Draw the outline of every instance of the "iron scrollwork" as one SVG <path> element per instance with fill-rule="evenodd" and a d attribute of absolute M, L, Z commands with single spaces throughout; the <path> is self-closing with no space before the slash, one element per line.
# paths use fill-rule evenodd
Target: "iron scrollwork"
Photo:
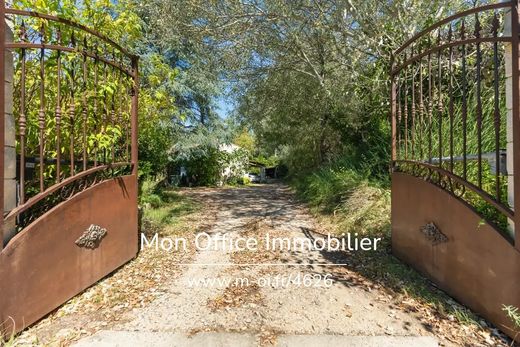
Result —
<path fill-rule="evenodd" d="M 427 182 L 435 185 L 447 191 L 456 197 L 461 198 L 463 197 L 466 191 L 466 187 L 456 179 L 432 167 L 424 165 L 419 162 L 398 162 L 394 167 L 394 171 L 408 174 L 421 179 Z"/>
<path fill-rule="evenodd" d="M 124 175 L 130 172 L 130 166 L 125 166 L 116 169 L 114 168 L 108 168 L 94 172 L 79 178 L 61 187 L 33 205 L 18 216 L 17 223 L 17 228 L 21 230 L 26 227 L 38 218 L 58 204 L 68 200 L 79 193 L 93 186 L 106 180 Z"/>

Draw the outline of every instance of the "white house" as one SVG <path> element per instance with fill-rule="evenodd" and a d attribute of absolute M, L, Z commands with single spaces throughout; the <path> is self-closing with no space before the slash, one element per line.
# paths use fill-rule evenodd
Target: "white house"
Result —
<path fill-rule="evenodd" d="M 222 156 L 223 164 L 222 162 L 221 180 L 221 184 L 233 178 L 242 178 L 247 173 L 247 169 L 249 161 L 248 154 L 246 150 L 234 144 L 220 144 L 219 149 L 224 155 Z"/>

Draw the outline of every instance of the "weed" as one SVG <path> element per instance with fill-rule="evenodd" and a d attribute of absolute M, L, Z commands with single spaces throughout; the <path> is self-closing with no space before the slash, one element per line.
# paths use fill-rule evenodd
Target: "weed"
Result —
<path fill-rule="evenodd" d="M 176 188 L 166 186 L 160 181 L 144 181 L 142 185 L 141 194 L 139 200 L 141 205 L 144 209 L 144 214 L 143 216 L 144 224 L 148 226 L 148 229 L 162 229 L 166 226 L 175 226 L 181 223 L 182 217 L 195 212 L 199 209 L 199 205 L 194 200 L 180 194 Z"/>
<path fill-rule="evenodd" d="M 15 324 L 14 320 L 10 317 L 9 316 L 9 320 L 4 322 L 0 324 L 0 346 L 7 347 L 13 347 L 15 342 L 15 334 L 14 332 L 15 328 Z M 2 329 L 9 326 L 13 331 L 9 336 L 2 333 Z M 8 324 L 8 321 L 10 321 L 10 324 Z"/>
<path fill-rule="evenodd" d="M 511 320 L 513 322 L 514 328 L 517 334 L 520 334 L 520 313 L 518 308 L 508 305 L 503 305 L 503 309 Z"/>

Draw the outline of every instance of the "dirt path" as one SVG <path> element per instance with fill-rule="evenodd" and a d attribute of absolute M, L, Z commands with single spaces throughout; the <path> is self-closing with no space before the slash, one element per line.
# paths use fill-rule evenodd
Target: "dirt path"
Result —
<path fill-rule="evenodd" d="M 260 241 L 259 252 L 223 250 L 222 245 L 216 250 L 198 250 L 189 264 L 182 265 L 182 274 L 166 284 L 165 292 L 145 307 L 132 310 L 121 320 L 128 322 L 108 331 L 102 331 L 79 342 L 79 346 L 102 346 L 117 341 L 131 341 L 136 345 L 153 341 L 167 345 L 304 345 L 403 346 L 436 346 L 434 338 L 413 314 L 399 311 L 382 291 L 368 289 L 343 266 L 333 266 L 343 261 L 336 252 L 304 251 L 281 252 L 263 251 L 266 232 L 272 237 L 306 238 L 311 240 L 322 237 L 314 231 L 319 229 L 304 207 L 297 203 L 286 187 L 281 185 L 267 185 L 246 188 L 194 190 L 191 194 L 210 203 L 208 211 L 216 220 L 206 232 L 215 240 L 225 234 L 232 238 L 253 237 Z"/>

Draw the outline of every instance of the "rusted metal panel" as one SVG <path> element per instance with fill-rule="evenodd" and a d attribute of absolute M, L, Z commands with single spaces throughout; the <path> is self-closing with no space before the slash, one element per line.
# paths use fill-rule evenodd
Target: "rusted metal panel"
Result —
<path fill-rule="evenodd" d="M 503 311 L 503 305 L 520 306 L 520 214 L 513 206 L 519 207 L 520 191 L 520 119 L 519 31 L 518 0 L 483 5 L 460 12 L 437 22 L 411 38 L 393 53 L 391 72 L 392 90 L 391 101 L 392 131 L 392 251 L 400 258 L 425 274 L 451 295 L 488 319 L 511 336 L 516 338 L 512 323 Z M 507 156 L 507 165 L 502 164 L 504 151 Z M 513 179 L 505 177 L 513 173 Z M 481 215 L 476 211 L 486 211 Z"/>
<path fill-rule="evenodd" d="M 15 332 L 22 330 L 131 259 L 136 255 L 138 242 L 137 219 L 137 180 L 135 175 L 128 175 L 104 181 L 85 190 L 58 205 L 31 224 L 11 240 L 0 254 L 0 322 L 7 322 L 4 331 L 9 334 L 14 327 Z M 13 328 L 11 317 L 15 324 Z"/>
<path fill-rule="evenodd" d="M 392 178 L 392 248 L 395 255 L 429 277 L 442 289 L 458 300 L 489 320 L 506 333 L 514 337 L 513 323 L 507 318 L 503 310 L 503 305 L 512 305 L 520 308 L 520 252 L 504 237 L 466 204 L 439 187 L 423 180 L 403 173 L 393 173 Z M 432 222 L 438 234 L 443 237 L 434 239 L 432 235 L 425 235 L 423 228 Z"/>
<path fill-rule="evenodd" d="M 7 334 L 21 330 L 134 257 L 137 251 L 137 178 L 138 57 L 99 32 L 69 20 L 50 15 L 34 12 L 30 8 L 16 9 L 6 7 L 5 0 L 0 0 L 0 15 L 7 20 L 17 35 L 13 41 L 4 39 L 6 27 L 0 25 L 0 66 L 3 66 L 4 52 L 12 52 L 17 69 L 14 84 L 18 89 L 12 102 L 14 119 L 12 134 L 16 132 L 17 152 L 9 164 L 17 163 L 18 197 L 17 204 L 9 209 L 0 222 L 15 227 L 18 234 L 3 241 L 3 228 L 0 224 L 0 333 L 3 327 Z M 4 121 L 0 119 L 0 149 L 4 146 Z M 0 150 L 0 181 L 3 179 L 4 151 Z M 4 103 L 3 82 L 4 78 L 0 78 L 0 106 Z M 118 85 L 110 92 L 102 86 L 110 83 Z M 29 113 L 37 116 L 36 122 L 27 122 Z M 0 207 L 3 202 L 3 184 L 0 184 Z M 29 163 L 35 175 L 25 173 Z M 37 91 L 31 99 L 27 97 L 29 90 Z"/>

